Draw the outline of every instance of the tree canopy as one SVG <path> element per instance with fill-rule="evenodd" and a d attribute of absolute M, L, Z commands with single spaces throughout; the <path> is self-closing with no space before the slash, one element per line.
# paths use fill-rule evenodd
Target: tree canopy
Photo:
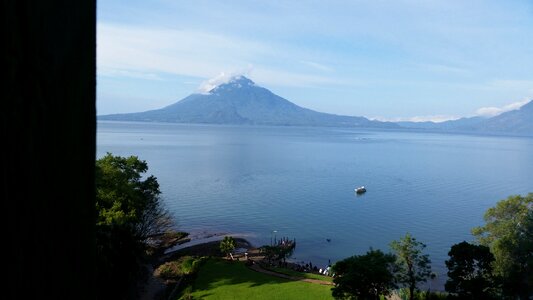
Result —
<path fill-rule="evenodd" d="M 220 249 L 222 253 L 226 254 L 226 256 L 230 256 L 229 255 L 235 248 L 235 241 L 233 237 L 229 236 L 225 236 L 223 240 L 220 243 Z"/>
<path fill-rule="evenodd" d="M 485 225 L 473 229 L 473 233 L 481 244 L 489 247 L 495 258 L 493 265 L 495 274 L 501 278 L 503 286 L 503 291 L 505 295 L 512 297 L 518 296 L 522 299 L 528 299 L 533 293 L 533 193 L 529 193 L 527 196 L 515 195 L 498 202 L 495 207 L 489 208 L 484 215 Z"/>
<path fill-rule="evenodd" d="M 414 300 L 414 294 L 418 283 L 427 281 L 431 274 L 431 262 L 428 254 L 423 254 L 423 250 L 425 249 L 426 245 L 418 241 L 408 233 L 398 241 L 393 241 L 390 245 L 396 255 L 397 259 L 398 270 L 396 278 L 399 283 L 408 287 L 410 294 L 410 300 Z"/>
<path fill-rule="evenodd" d="M 337 299 L 379 299 L 379 295 L 389 295 L 391 290 L 395 288 L 394 279 L 394 264 L 396 259 L 394 255 L 390 254 L 386 254 L 379 250 L 374 250 L 370 249 L 366 254 L 352 256 L 336 263 L 332 268 L 333 271 L 336 275 L 334 279 L 335 286 L 332 290 L 332 295 Z"/>
<path fill-rule="evenodd" d="M 122 157 L 108 154 L 96 161 L 95 175 L 96 191 L 96 223 L 97 267 L 99 286 L 99 294 L 101 298 L 130 299 L 135 297 L 134 293 L 141 269 L 141 264 L 150 238 L 167 230 L 172 224 L 169 213 L 163 208 L 160 198 L 159 184 L 154 176 L 142 177 L 148 169 L 147 163 L 138 159 L 136 156 Z"/>
<path fill-rule="evenodd" d="M 134 156 L 125 158 L 108 153 L 104 157 L 96 161 L 96 205 L 98 214 L 97 219 L 97 225 L 127 226 L 143 241 L 151 235 L 162 233 L 172 225 L 170 214 L 161 205 L 159 185 L 156 178 L 151 175 L 143 180 L 142 176 L 148 169 L 147 163 Z"/>
<path fill-rule="evenodd" d="M 494 258 L 488 247 L 481 245 L 474 245 L 464 241 L 452 246 L 448 254 L 450 258 L 445 262 L 448 269 L 448 279 L 445 285 L 446 291 L 454 295 L 456 299 L 491 299 L 493 296 L 493 290 L 492 265 Z"/>

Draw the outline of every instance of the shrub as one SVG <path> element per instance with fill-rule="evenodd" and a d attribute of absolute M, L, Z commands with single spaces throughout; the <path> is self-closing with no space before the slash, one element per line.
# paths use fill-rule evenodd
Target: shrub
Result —
<path fill-rule="evenodd" d="M 189 256 L 185 256 L 178 259 L 179 260 L 170 261 L 163 264 L 158 267 L 155 272 L 155 276 L 160 277 L 164 279 L 174 279 L 185 275 L 189 275 L 195 273 L 200 265 L 204 260 L 203 258 L 197 258 Z"/>

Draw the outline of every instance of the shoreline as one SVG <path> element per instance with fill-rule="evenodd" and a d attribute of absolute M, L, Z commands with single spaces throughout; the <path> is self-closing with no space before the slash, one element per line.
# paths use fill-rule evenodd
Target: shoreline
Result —
<path fill-rule="evenodd" d="M 251 248 L 255 248 L 255 246 L 246 238 L 250 235 L 246 234 L 240 234 L 236 233 L 232 234 L 228 233 L 214 233 L 212 234 L 207 234 L 201 237 L 196 237 L 189 235 L 189 240 L 183 243 L 177 244 L 165 250 L 163 254 L 165 256 L 170 255 L 181 250 L 192 247 L 221 241 L 224 237 L 228 236 L 233 237 L 236 241 L 239 240 L 245 245 Z"/>
<path fill-rule="evenodd" d="M 248 252 L 248 257 L 252 260 L 257 262 L 262 260 L 263 256 L 259 252 L 259 247 L 251 243 L 247 238 L 250 235 L 244 234 L 215 233 L 213 234 L 207 234 L 199 238 L 194 238 L 187 242 L 177 245 L 166 250 L 160 257 L 160 262 L 168 261 L 180 256 L 190 255 L 193 256 L 220 256 L 219 248 L 218 244 L 224 237 L 229 236 L 233 237 L 236 243 L 235 251 L 233 252 L 236 259 L 240 260 L 244 258 L 244 253 Z M 294 258 L 287 258 L 285 267 L 297 271 L 323 275 L 312 270 L 305 270 L 305 266 L 307 262 Z M 429 288 L 432 290 L 441 292 L 445 289 L 434 286 L 434 282 L 427 282 L 420 285 L 423 290 Z M 320 268 L 321 264 L 317 264 L 311 261 L 308 262 Z"/>
<path fill-rule="evenodd" d="M 190 255 L 199 256 L 220 256 L 219 243 L 224 237 L 229 236 L 234 238 L 236 245 L 234 253 L 237 255 L 242 255 L 246 252 L 250 252 L 257 248 L 246 239 L 235 235 L 225 234 L 223 235 L 219 235 L 206 238 L 198 239 L 175 246 L 168 250 L 162 255 L 161 260 L 164 261 L 171 260 L 178 256 Z"/>
<path fill-rule="evenodd" d="M 219 243 L 225 236 L 231 236 L 235 239 L 236 245 L 236 250 L 244 247 L 246 252 L 256 248 L 247 240 L 242 235 L 220 234 L 211 234 L 201 238 L 193 238 L 183 243 L 174 246 L 167 249 L 162 253 L 155 257 L 155 260 L 146 265 L 149 273 L 147 281 L 140 289 L 140 300 L 147 300 L 154 299 L 167 290 L 168 286 L 163 279 L 156 277 L 154 274 L 155 269 L 166 262 L 173 260 L 181 256 L 220 256 Z M 242 256 L 244 252 L 238 255 Z"/>

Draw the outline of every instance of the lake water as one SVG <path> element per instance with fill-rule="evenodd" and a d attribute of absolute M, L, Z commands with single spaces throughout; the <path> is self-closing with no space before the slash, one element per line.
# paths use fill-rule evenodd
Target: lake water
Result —
<path fill-rule="evenodd" d="M 98 122 L 97 156 L 101 157 L 107 152 L 123 156 L 135 155 L 149 164 L 149 173 L 157 176 L 165 204 L 175 216 L 181 230 L 191 232 L 194 237 L 217 233 L 230 233 L 245 237 L 257 246 L 270 243 L 271 239 L 283 236 L 296 239 L 297 247 L 292 259 L 322 266 L 355 254 L 363 254 L 371 247 L 388 251 L 390 242 L 409 232 L 425 244 L 438 277 L 431 283 L 433 289 L 442 289 L 446 276 L 445 262 L 450 246 L 463 240 L 472 241 L 471 228 L 482 224 L 483 213 L 498 201 L 512 195 L 533 192 L 533 138 L 525 138 L 332 128 L 230 126 L 140 123 Z M 358 197 L 354 192 L 354 187 L 367 186 L 367 193 Z"/>

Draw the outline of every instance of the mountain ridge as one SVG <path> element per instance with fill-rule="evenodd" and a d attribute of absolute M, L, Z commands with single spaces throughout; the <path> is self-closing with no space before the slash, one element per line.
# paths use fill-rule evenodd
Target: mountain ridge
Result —
<path fill-rule="evenodd" d="M 319 112 L 299 106 L 273 93 L 268 89 L 258 86 L 252 81 L 244 76 L 239 76 L 228 82 L 215 87 L 207 93 L 198 93 L 192 94 L 175 103 L 159 109 L 136 113 L 118 114 L 99 116 L 99 120 L 140 121 L 186 123 L 231 124 L 272 125 L 361 127 L 378 128 L 400 128 L 397 124 L 390 122 L 383 122 L 370 120 L 364 117 L 338 115 Z"/>
<path fill-rule="evenodd" d="M 500 134 L 533 136 L 533 100 L 531 100 L 518 109 L 502 113 L 498 115 L 488 118 L 478 116 L 474 117 L 465 118 L 437 123 L 433 122 L 398 122 L 396 123 L 405 129 L 430 130 L 435 131 L 458 132 L 487 133 Z"/>
<path fill-rule="evenodd" d="M 533 136 L 533 100 L 523 105 L 520 109 L 506 112 L 492 118 L 475 117 L 465 118 L 437 123 L 433 122 L 386 122 L 371 120 L 361 116 L 346 116 L 319 112 L 299 106 L 263 87 L 257 85 L 251 80 L 241 75 L 232 78 L 228 81 L 213 87 L 208 92 L 200 93 L 194 93 L 174 103 L 159 109 L 133 113 L 102 115 L 97 118 L 101 120 L 156 122 L 185 123 L 216 124 L 291 126 L 317 126 L 400 129 L 445 132 L 462 132 L 508 134 Z"/>

